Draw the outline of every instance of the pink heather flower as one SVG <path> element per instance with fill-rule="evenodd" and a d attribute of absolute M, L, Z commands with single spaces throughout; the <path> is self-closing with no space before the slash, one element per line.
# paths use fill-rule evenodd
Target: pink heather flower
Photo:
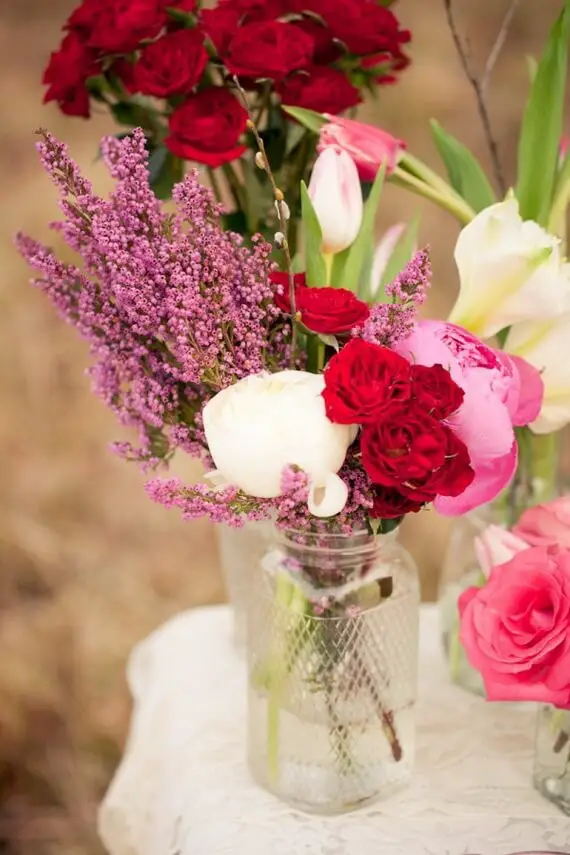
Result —
<path fill-rule="evenodd" d="M 536 506 L 525 511 L 517 524 L 513 529 L 513 534 L 523 539 L 534 546 L 544 546 L 557 545 L 570 550 L 570 496 L 564 496 L 548 503 Z"/>
<path fill-rule="evenodd" d="M 44 131 L 38 146 L 42 164 L 60 191 L 64 219 L 53 226 L 82 260 L 81 267 L 60 261 L 50 249 L 23 235 L 17 237 L 17 249 L 40 276 L 33 282 L 47 294 L 59 314 L 88 341 L 94 364 L 90 370 L 94 390 L 125 425 L 135 428 L 139 444 L 119 443 L 115 451 L 146 466 L 169 460 L 176 447 L 196 456 L 208 457 L 200 413 L 203 404 L 217 391 L 252 373 L 289 367 L 290 327 L 276 309 L 269 279 L 271 246 L 257 239 L 249 249 L 239 236 L 223 229 L 211 192 L 200 184 L 197 173 L 192 171 L 173 191 L 176 213 L 170 215 L 149 186 L 147 141 L 139 128 L 122 141 L 110 137 L 102 142 L 103 158 L 116 185 L 109 199 L 97 197 L 70 157 L 66 146 Z"/>
<path fill-rule="evenodd" d="M 508 562 L 494 568 L 486 585 L 467 589 L 459 599 L 461 638 L 470 662 L 482 674 L 488 701 L 532 701 L 551 704 L 564 709 L 570 709 L 570 551 L 554 547 L 531 547 L 517 553 Z"/>
<path fill-rule="evenodd" d="M 438 321 L 424 320 L 417 323 L 407 339 L 396 344 L 396 350 L 410 360 L 426 366 L 441 364 L 450 371 L 452 377 L 465 392 L 464 402 L 458 412 L 449 419 L 449 425 L 467 447 L 475 477 L 471 485 L 458 497 L 437 497 L 434 504 L 437 510 L 444 515 L 457 515 L 462 514 L 492 500 L 508 485 L 514 474 L 517 463 L 517 447 L 513 426 L 536 417 L 542 402 L 542 385 L 539 374 L 525 364 L 525 375 L 532 378 L 527 387 L 523 386 L 518 362 L 511 360 L 504 354 L 485 345 L 461 327 Z"/>
<path fill-rule="evenodd" d="M 325 117 L 330 121 L 321 128 L 317 151 L 321 152 L 328 148 L 346 152 L 356 163 L 362 181 L 373 181 L 381 166 L 385 165 L 387 174 L 393 172 L 405 148 L 405 143 L 385 131 L 357 121 L 326 114 Z"/>

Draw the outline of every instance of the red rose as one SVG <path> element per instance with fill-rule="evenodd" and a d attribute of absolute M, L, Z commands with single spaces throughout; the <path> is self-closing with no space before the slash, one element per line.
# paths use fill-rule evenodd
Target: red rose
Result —
<path fill-rule="evenodd" d="M 412 380 L 412 396 L 422 408 L 438 419 L 445 419 L 457 411 L 463 402 L 465 393 L 452 378 L 449 372 L 440 363 L 429 367 L 418 365 L 413 365 L 411 370 Z"/>
<path fill-rule="evenodd" d="M 43 76 L 43 81 L 48 87 L 44 97 L 44 104 L 55 100 L 64 114 L 88 118 L 90 114 L 90 96 L 84 82 L 91 76 L 98 74 L 100 70 L 96 60 L 97 56 L 96 52 L 86 46 L 78 33 L 70 32 L 64 38 L 58 51 L 52 53 Z"/>
<path fill-rule="evenodd" d="M 167 17 L 162 0 L 98 0 L 98 10 L 91 13 L 91 30 L 89 38 L 89 44 L 105 53 L 129 53 L 136 49 L 144 39 L 155 38 L 167 21 Z"/>
<path fill-rule="evenodd" d="M 66 21 L 65 28 L 66 29 L 80 33 L 88 39 L 101 12 L 102 5 L 103 7 L 106 0 L 84 0 L 71 14 Z"/>
<path fill-rule="evenodd" d="M 169 8 L 172 8 L 178 11 L 188 13 L 194 12 L 196 8 L 197 0 L 161 0 L 163 8 L 167 13 Z"/>
<path fill-rule="evenodd" d="M 314 48 L 313 39 L 293 24 L 276 21 L 261 21 L 241 26 L 229 43 L 223 58 L 228 69 L 234 74 L 254 79 L 265 78 L 280 80 L 291 72 L 311 65 Z"/>
<path fill-rule="evenodd" d="M 196 29 L 183 29 L 176 32 L 168 34 L 144 48 L 140 58 L 134 67 L 134 85 L 136 91 L 159 98 L 166 98 L 173 95 L 188 94 L 200 80 L 208 60 L 208 55 L 203 43 L 204 36 Z"/>
<path fill-rule="evenodd" d="M 325 385 L 323 392 L 327 417 L 333 422 L 343 424 L 366 424 L 374 422 L 387 410 L 391 413 L 391 408 L 398 403 L 408 401 L 411 393 L 410 374 L 410 365 L 407 360 L 388 348 L 358 339 L 353 339 L 344 346 L 339 353 L 331 358 L 324 373 Z"/>
<path fill-rule="evenodd" d="M 274 300 L 275 304 L 284 314 L 291 314 L 291 306 L 289 296 L 289 275 L 285 272 L 274 271 L 270 275 L 270 282 L 278 286 L 275 290 Z M 306 288 L 306 277 L 304 273 L 294 275 L 294 285 L 296 296 L 298 289 Z"/>
<path fill-rule="evenodd" d="M 316 64 L 323 65 L 327 65 L 334 62 L 342 56 L 343 50 L 340 46 L 334 39 L 332 32 L 325 22 L 311 17 L 304 17 L 295 21 L 295 26 L 301 29 L 309 35 L 313 39 L 314 45 L 314 60 Z"/>
<path fill-rule="evenodd" d="M 304 71 L 298 72 L 288 77 L 276 88 L 284 105 L 298 106 L 322 113 L 337 114 L 354 106 L 361 101 L 359 90 L 351 84 L 347 77 L 339 70 L 325 66 L 314 66 Z"/>
<path fill-rule="evenodd" d="M 387 51 L 391 53 L 400 53 L 400 45 L 409 40 L 409 31 L 400 29 L 398 20 L 391 11 L 370 0 L 294 0 L 295 11 L 309 11 L 318 15 L 328 24 L 335 38 L 345 44 L 349 51 L 357 55 L 363 55 Z"/>
<path fill-rule="evenodd" d="M 369 316 L 370 310 L 367 304 L 357 298 L 354 293 L 346 289 L 327 287 L 313 287 L 309 288 L 300 288 L 296 293 L 296 313 L 298 318 L 303 325 L 313 332 L 325 334 L 341 334 L 346 333 L 363 323 Z"/>
<path fill-rule="evenodd" d="M 380 421 L 363 428 L 360 441 L 363 465 L 371 480 L 376 484 L 396 489 L 416 502 L 430 502 L 438 495 L 460 495 L 473 480 L 474 475 L 470 465 L 467 449 L 451 430 L 424 411 L 415 406 L 397 404 L 389 408 Z"/>
<path fill-rule="evenodd" d="M 220 87 L 211 87 L 191 96 L 171 115 L 169 123 L 169 134 L 164 143 L 177 157 L 203 163 L 214 168 L 241 156 L 247 147 L 239 144 L 239 138 L 245 129 L 247 118 L 247 113 L 230 92 Z"/>
<path fill-rule="evenodd" d="M 376 486 L 373 490 L 373 505 L 369 515 L 374 519 L 397 519 L 409 513 L 418 513 L 426 504 L 421 501 L 415 501 L 404 495 L 397 490 L 392 488 L 385 488 Z"/>

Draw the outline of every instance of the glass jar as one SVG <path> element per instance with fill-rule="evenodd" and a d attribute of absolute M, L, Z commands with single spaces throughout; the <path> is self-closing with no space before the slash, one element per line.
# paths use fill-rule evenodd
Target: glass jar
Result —
<path fill-rule="evenodd" d="M 570 710 L 561 710 L 549 705 L 540 705 L 538 709 L 536 733 L 533 781 L 535 788 L 547 799 L 561 809 L 563 813 L 570 816 Z"/>
<path fill-rule="evenodd" d="M 485 579 L 477 559 L 474 540 L 491 524 L 511 528 L 517 522 L 524 511 L 537 504 L 549 501 L 559 493 L 558 475 L 559 451 L 557 434 L 533 435 L 528 428 L 517 430 L 517 439 L 519 446 L 519 463 L 512 484 L 495 501 L 461 517 L 453 518 L 449 541 L 441 573 L 439 600 L 440 622 L 443 644 L 452 681 L 461 687 L 475 694 L 484 695 L 484 686 L 480 674 L 470 665 L 459 637 L 459 616 L 457 604 L 460 595 L 467 587 L 484 585 Z"/>
<path fill-rule="evenodd" d="M 217 526 L 220 561 L 224 583 L 229 603 L 232 610 L 233 630 L 233 642 L 238 649 L 245 649 L 247 629 L 247 616 L 252 587 L 254 583 L 252 578 L 271 542 L 274 534 L 274 525 L 268 522 L 248 522 L 241 529 L 222 524 Z"/>
<path fill-rule="evenodd" d="M 409 554 L 397 543 L 395 534 L 373 537 L 366 532 L 344 535 L 280 532 L 273 549 L 263 558 L 250 613 L 249 653 L 248 758 L 254 780 L 285 802 L 310 813 L 333 814 L 349 811 L 389 795 L 408 784 L 413 769 L 415 733 L 414 710 L 416 695 L 419 609 L 419 586 L 417 570 Z"/>

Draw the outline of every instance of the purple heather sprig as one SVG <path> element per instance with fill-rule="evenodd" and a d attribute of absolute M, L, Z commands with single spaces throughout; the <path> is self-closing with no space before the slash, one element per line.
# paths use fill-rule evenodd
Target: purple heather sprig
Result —
<path fill-rule="evenodd" d="M 109 199 L 98 198 L 69 155 L 67 147 L 44 130 L 37 148 L 43 165 L 60 192 L 64 221 L 52 225 L 82 260 L 82 267 L 61 262 L 50 249 L 23 235 L 17 237 L 18 250 L 39 275 L 35 282 L 48 296 L 61 316 L 89 342 L 94 364 L 90 371 L 95 391 L 115 413 L 121 423 L 136 429 L 139 444 L 117 443 L 114 449 L 123 456 L 151 466 L 168 459 L 177 447 L 195 456 L 208 456 L 200 418 L 201 406 L 217 391 L 252 373 L 283 368 L 289 365 L 291 330 L 275 308 L 269 279 L 271 247 L 260 238 L 247 247 L 240 236 L 222 229 L 221 210 L 194 170 L 172 192 L 177 211 L 170 215 L 156 198 L 149 184 L 148 155 L 144 133 L 138 128 L 121 141 L 111 137 L 102 142 L 102 156 L 116 185 Z"/>
<path fill-rule="evenodd" d="M 425 302 L 431 282 L 431 267 L 428 247 L 415 253 L 415 254 L 403 270 L 393 281 L 385 286 L 385 293 L 392 301 L 373 306 L 369 318 L 355 334 L 367 341 L 392 347 L 407 337 L 411 331 L 415 322 L 418 308 Z"/>

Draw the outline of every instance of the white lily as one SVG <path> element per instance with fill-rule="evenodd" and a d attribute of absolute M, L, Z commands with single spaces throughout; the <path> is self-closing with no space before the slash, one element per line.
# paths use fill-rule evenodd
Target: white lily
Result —
<path fill-rule="evenodd" d="M 534 222 L 521 220 L 517 199 L 511 195 L 505 201 L 484 209 L 460 233 L 455 250 L 455 257 L 460 279 L 460 294 L 448 320 L 468 329 L 480 337 L 486 338 L 513 324 L 533 319 L 548 320 L 570 311 L 570 264 L 564 262 L 561 253 L 561 241 Z"/>
<path fill-rule="evenodd" d="M 531 321 L 515 325 L 510 331 L 504 346 L 505 351 L 523 358 L 540 371 L 544 384 L 544 399 L 539 418 L 530 425 L 532 432 L 539 434 L 544 434 L 559 430 L 570 422 L 570 311 L 557 318 L 545 321 Z"/>

